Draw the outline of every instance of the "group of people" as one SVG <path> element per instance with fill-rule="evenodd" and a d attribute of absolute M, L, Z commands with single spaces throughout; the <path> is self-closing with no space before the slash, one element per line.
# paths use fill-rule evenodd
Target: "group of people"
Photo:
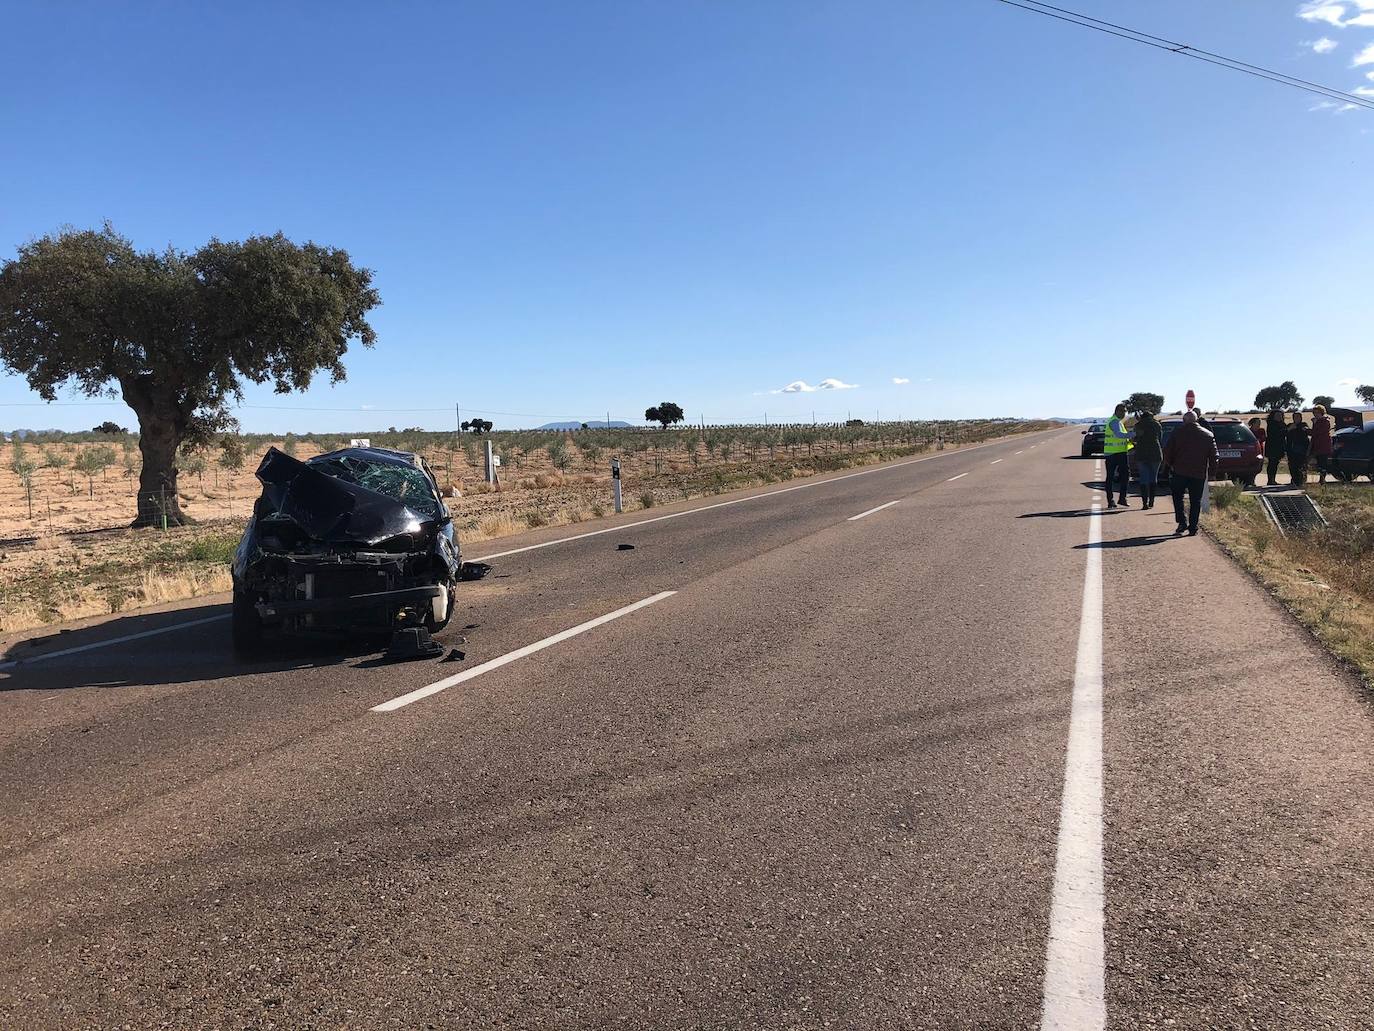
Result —
<path fill-rule="evenodd" d="M 1108 510 L 1126 506 L 1130 478 L 1129 453 L 1134 449 L 1143 509 L 1154 508 L 1161 464 L 1168 465 L 1178 535 L 1196 535 L 1206 485 L 1217 470 L 1219 455 L 1215 437 L 1200 409 L 1183 412 L 1182 425 L 1162 443 L 1162 426 L 1152 412 L 1142 412 L 1129 430 L 1125 427 L 1126 406 L 1119 403 L 1105 427 L 1104 445 Z M 1314 460 L 1322 483 L 1326 481 L 1332 449 L 1333 425 L 1324 405 L 1316 404 L 1310 428 L 1299 411 L 1292 412 L 1290 423 L 1282 411 L 1271 411 L 1266 427 L 1257 416 L 1248 422 L 1267 460 L 1267 485 L 1274 486 L 1281 461 L 1287 460 L 1292 486 L 1306 485 L 1308 460 Z M 1185 495 L 1189 499 L 1186 513 L 1184 507 Z"/>
<path fill-rule="evenodd" d="M 1248 425 L 1260 443 L 1266 459 L 1267 485 L 1274 486 L 1280 463 L 1286 459 L 1293 487 L 1306 485 L 1309 460 L 1315 463 L 1320 483 L 1326 483 L 1333 446 L 1332 438 L 1333 424 L 1324 405 L 1313 405 L 1313 417 L 1311 427 L 1306 424 L 1300 411 L 1292 411 L 1290 423 L 1282 411 L 1271 411 L 1265 426 L 1259 417 L 1250 418 Z"/>
<path fill-rule="evenodd" d="M 1204 490 L 1219 462 L 1216 440 L 1199 410 L 1184 411 L 1181 426 L 1164 441 L 1161 425 L 1152 412 L 1143 412 L 1129 431 L 1125 426 L 1126 406 L 1120 403 L 1105 428 L 1106 483 L 1108 508 L 1128 507 L 1127 495 L 1130 477 L 1129 453 L 1134 447 L 1138 479 L 1141 485 L 1143 509 L 1154 508 L 1161 464 L 1167 463 L 1171 474 L 1170 484 L 1176 520 L 1175 535 L 1197 535 Z M 1190 502 L 1187 514 L 1184 508 L 1185 494 Z M 1118 496 L 1113 500 L 1114 488 Z"/>

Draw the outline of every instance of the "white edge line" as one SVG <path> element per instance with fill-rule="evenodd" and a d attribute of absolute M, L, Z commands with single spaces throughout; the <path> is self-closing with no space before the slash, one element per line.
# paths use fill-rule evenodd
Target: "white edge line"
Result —
<path fill-rule="evenodd" d="M 1095 501 L 1089 521 L 1083 592 L 1056 855 L 1054 883 L 1047 944 L 1041 1031 L 1100 1031 L 1106 1023 L 1103 840 L 1103 776 L 1102 755 L 1103 651 L 1102 513 Z"/>
<path fill-rule="evenodd" d="M 846 521 L 855 521 L 900 503 L 903 499 L 899 499 L 880 505 L 859 514 L 849 517 Z"/>
<path fill-rule="evenodd" d="M 958 479 L 963 478 L 969 474 L 966 472 L 948 478 L 947 482 L 951 482 Z"/>
<path fill-rule="evenodd" d="M 99 641 L 87 644 L 22 658 L 0 662 L 0 670 L 7 670 L 54 658 L 75 654 L 127 642 L 151 637 L 223 620 L 230 616 L 226 613 Z"/>
<path fill-rule="evenodd" d="M 372 707 L 369 711 L 383 713 L 392 712 L 457 685 L 626 615 L 675 595 L 676 591 L 664 591 L 553 635 L 544 639 L 488 661 L 457 674 Z"/>
<path fill-rule="evenodd" d="M 720 508 L 772 498 L 789 492 L 823 486 L 851 478 L 894 469 L 966 453 L 971 451 L 1006 443 L 1006 441 L 993 441 L 954 451 L 887 464 L 822 480 L 817 480 L 771 491 L 632 522 L 536 544 L 485 555 L 475 556 L 470 560 L 484 562 L 606 534 L 628 532 L 642 526 L 666 520 L 684 517 Z"/>

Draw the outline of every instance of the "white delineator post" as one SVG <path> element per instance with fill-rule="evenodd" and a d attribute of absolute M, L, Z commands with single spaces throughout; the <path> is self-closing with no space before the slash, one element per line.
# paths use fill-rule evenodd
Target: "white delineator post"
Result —
<path fill-rule="evenodd" d="M 619 513 L 623 512 L 622 496 L 621 473 L 621 464 L 619 459 L 612 459 L 611 465 L 613 482 L 613 492 L 614 512 Z"/>
<path fill-rule="evenodd" d="M 493 443 L 488 439 L 485 443 L 485 481 L 489 484 L 493 483 L 495 478 L 493 456 Z"/>

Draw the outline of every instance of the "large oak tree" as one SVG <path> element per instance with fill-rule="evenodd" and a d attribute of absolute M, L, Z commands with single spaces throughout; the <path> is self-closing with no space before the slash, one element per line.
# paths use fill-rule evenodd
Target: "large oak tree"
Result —
<path fill-rule="evenodd" d="M 346 251 L 309 243 L 297 245 L 279 233 L 230 243 L 214 239 L 190 254 L 176 249 L 140 252 L 107 224 L 102 230 L 68 230 L 30 242 L 0 268 L 0 363 L 23 376 L 41 397 L 54 401 L 58 388 L 68 383 L 90 396 L 119 394 L 139 418 L 142 461 L 136 525 L 183 522 L 177 495 L 177 453 L 179 445 L 205 443 L 218 431 L 233 425 L 228 403 L 242 396 L 243 382 L 272 383 L 278 394 L 307 388 L 318 372 L 328 372 L 333 383 L 346 378 L 342 358 L 351 339 L 371 347 L 376 335 L 364 316 L 381 302 L 368 269 L 354 267 Z"/>

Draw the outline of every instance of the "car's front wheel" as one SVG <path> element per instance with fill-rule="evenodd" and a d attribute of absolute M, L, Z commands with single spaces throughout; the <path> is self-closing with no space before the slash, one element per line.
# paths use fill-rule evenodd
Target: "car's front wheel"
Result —
<path fill-rule="evenodd" d="M 234 650 L 239 656 L 250 657 L 261 653 L 263 641 L 263 626 L 252 597 L 237 589 L 233 593 L 231 612 L 231 637 Z"/>

